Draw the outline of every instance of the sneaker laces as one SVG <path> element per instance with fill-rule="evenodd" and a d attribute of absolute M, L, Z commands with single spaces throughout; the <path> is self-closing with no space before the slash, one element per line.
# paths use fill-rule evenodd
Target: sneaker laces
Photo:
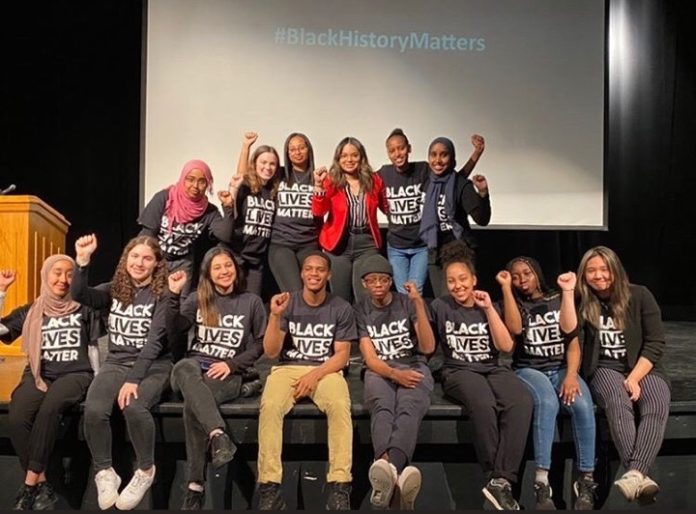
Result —
<path fill-rule="evenodd" d="M 153 478 L 140 470 L 137 470 L 134 475 L 129 487 L 136 488 L 140 488 L 149 486 L 148 482 Z"/>

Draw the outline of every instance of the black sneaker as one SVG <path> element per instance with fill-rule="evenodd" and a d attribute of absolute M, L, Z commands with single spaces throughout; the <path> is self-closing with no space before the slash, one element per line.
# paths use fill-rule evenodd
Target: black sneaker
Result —
<path fill-rule="evenodd" d="M 280 484 L 271 482 L 259 484 L 259 499 L 258 510 L 285 510 L 287 506 L 281 494 L 280 488 Z"/>
<path fill-rule="evenodd" d="M 576 496 L 574 507 L 574 510 L 594 510 L 594 506 L 596 501 L 597 495 L 596 491 L 598 484 L 591 479 L 581 476 L 574 484 L 573 488 Z"/>
<path fill-rule="evenodd" d="M 483 489 L 482 491 L 489 504 L 497 510 L 518 510 L 520 509 L 519 505 L 512 495 L 511 485 L 506 479 L 500 478 L 495 478 L 490 480 Z"/>
<path fill-rule="evenodd" d="M 32 510 L 48 510 L 52 508 L 58 500 L 58 498 L 52 486 L 47 482 L 45 481 L 38 484 L 37 485 L 36 493 Z"/>
<path fill-rule="evenodd" d="M 37 486 L 30 486 L 23 484 L 19 490 L 18 490 L 13 508 L 13 510 L 32 510 L 34 503 L 37 491 Z"/>
<path fill-rule="evenodd" d="M 350 510 L 351 483 L 347 482 L 331 482 L 327 484 L 330 488 L 326 506 L 326 510 Z"/>
<path fill-rule="evenodd" d="M 552 499 L 552 490 L 549 484 L 545 484 L 541 482 L 534 482 L 534 488 L 536 500 L 536 510 L 556 510 L 555 505 Z"/>
<path fill-rule="evenodd" d="M 210 441 L 210 445 L 211 461 L 214 468 L 220 468 L 232 460 L 237 449 L 236 445 L 231 440 L 225 432 L 224 432 L 212 437 Z"/>
<path fill-rule="evenodd" d="M 180 510 L 202 510 L 205 500 L 205 491 L 197 491 L 187 488 L 186 494 L 184 496 L 181 508 Z"/>

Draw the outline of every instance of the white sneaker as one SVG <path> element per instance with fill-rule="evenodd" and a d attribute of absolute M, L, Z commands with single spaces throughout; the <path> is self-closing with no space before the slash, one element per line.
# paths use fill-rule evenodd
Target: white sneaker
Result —
<path fill-rule="evenodd" d="M 397 486 L 399 490 L 400 508 L 402 510 L 414 510 L 415 506 L 415 501 L 421 487 L 421 483 L 422 479 L 420 470 L 413 466 L 407 466 L 398 477 Z"/>
<path fill-rule="evenodd" d="M 373 462 L 369 469 L 368 476 L 372 487 L 372 491 L 370 499 L 370 503 L 375 507 L 385 509 L 389 507 L 397 480 L 397 471 L 394 465 L 383 459 L 378 459 Z"/>
<path fill-rule="evenodd" d="M 98 501 L 98 505 L 101 510 L 105 510 L 111 508 L 116 502 L 119 496 L 118 489 L 122 481 L 120 477 L 112 467 L 107 469 L 97 472 L 95 476 L 95 481 L 97 489 Z"/>
<path fill-rule="evenodd" d="M 622 475 L 622 477 L 614 482 L 615 485 L 626 499 L 628 502 L 635 500 L 638 494 L 639 488 L 644 479 L 643 474 L 636 470 L 630 470 Z"/>
<path fill-rule="evenodd" d="M 146 474 L 145 472 L 139 469 L 136 470 L 131 480 L 121 493 L 116 502 L 116 507 L 120 510 L 132 510 L 140 503 L 145 494 L 151 486 L 154 480 L 155 472 L 154 466 L 153 466 L 151 475 Z"/>

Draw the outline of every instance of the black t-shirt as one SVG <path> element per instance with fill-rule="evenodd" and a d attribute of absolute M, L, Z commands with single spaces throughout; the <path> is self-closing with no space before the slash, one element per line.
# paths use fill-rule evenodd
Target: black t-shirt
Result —
<path fill-rule="evenodd" d="M 370 338 L 378 357 L 385 361 L 401 361 L 409 364 L 418 361 L 425 362 L 425 357 L 418 353 L 418 342 L 415 332 L 416 312 L 412 303 L 406 295 L 399 293 L 393 292 L 390 304 L 384 307 L 376 307 L 367 295 L 355 306 L 358 336 Z"/>
<path fill-rule="evenodd" d="M 385 192 L 389 207 L 388 219 L 389 223 L 387 237 L 388 243 L 394 248 L 408 248 L 421 247 L 425 245 L 420 238 L 419 233 L 423 207 L 423 203 L 429 175 L 429 169 L 426 162 L 409 162 L 407 169 L 402 172 L 398 171 L 394 165 L 385 165 L 378 172 L 381 176 L 385 185 Z"/>
<path fill-rule="evenodd" d="M 628 370 L 627 352 L 626 348 L 625 339 L 623 331 L 617 328 L 614 319 L 610 316 L 608 308 L 603 305 L 600 317 L 600 326 L 598 331 L 599 345 L 599 353 L 598 366 L 615 370 L 624 373 Z"/>
<path fill-rule="evenodd" d="M 469 217 L 470 215 L 476 223 L 483 224 L 487 224 L 490 218 L 490 196 L 482 198 L 476 190 L 471 180 L 463 178 L 462 176 L 456 175 L 454 179 L 456 180 L 455 186 L 456 220 L 463 228 L 463 239 L 471 239 L 471 231 Z M 438 198 L 437 209 L 439 224 L 438 241 L 441 246 L 455 239 L 452 222 L 448 217 L 445 207 L 446 197 L 443 192 Z"/>
<path fill-rule="evenodd" d="M 313 176 L 311 171 L 296 175 L 299 180 L 288 181 L 284 180 L 280 182 L 276 200 L 277 206 L 272 228 L 271 243 L 287 246 L 301 246 L 316 243 L 321 225 L 321 218 L 313 216 L 311 208 L 313 192 Z"/>
<path fill-rule="evenodd" d="M 235 221 L 235 227 L 233 245 L 233 249 L 240 258 L 242 264 L 257 266 L 262 263 L 271 237 L 271 230 L 275 209 L 275 202 L 272 198 L 272 186 L 269 182 L 258 194 L 252 194 L 250 187 L 246 184 L 242 184 L 238 191 L 236 200 L 237 214 Z"/>
<path fill-rule="evenodd" d="M 302 297 L 303 291 L 299 290 L 291 293 L 289 306 L 280 319 L 280 329 L 286 333 L 280 357 L 280 362 L 286 364 L 299 364 L 318 365 L 328 360 L 334 353 L 334 343 L 338 341 L 355 342 L 358 338 L 354 313 L 349 303 L 337 296 L 328 294 L 323 304 L 317 307 L 308 306 Z"/>
<path fill-rule="evenodd" d="M 194 335 L 187 354 L 200 362 L 202 368 L 206 369 L 214 362 L 227 361 L 233 372 L 242 372 L 256 361 L 263 353 L 262 343 L 267 323 L 267 316 L 261 299 L 253 293 L 246 293 L 223 295 L 215 293 L 215 304 L 219 313 L 219 323 L 213 326 L 205 325 L 199 308 L 198 295 L 194 293 L 186 298 L 180 310 L 181 314 L 188 321 L 186 329 L 195 323 Z M 177 306 L 179 297 L 172 296 Z"/>
<path fill-rule="evenodd" d="M 549 298 L 533 300 L 522 300 L 518 302 L 522 321 L 522 333 L 517 337 L 514 355 L 514 365 L 519 368 L 530 367 L 540 370 L 547 370 L 562 367 L 565 363 L 565 352 L 567 345 L 570 341 L 568 334 L 563 333 L 560 326 L 560 313 L 561 299 L 560 295 L 555 295 Z"/>
<path fill-rule="evenodd" d="M 489 372 L 497 366 L 499 353 L 495 347 L 490 335 L 488 321 L 484 312 L 477 307 L 465 307 L 458 304 L 451 296 L 447 295 L 434 300 L 431 305 L 433 319 L 445 357 L 444 366 L 470 370 L 477 372 Z"/>
<path fill-rule="evenodd" d="M 165 213 L 165 208 L 168 197 L 168 189 L 164 189 L 155 194 L 142 211 L 138 219 L 140 225 L 155 232 L 162 250 L 168 260 L 175 260 L 188 256 L 191 252 L 193 245 L 204 232 L 212 232 L 213 225 L 223 219 L 215 205 L 209 204 L 203 215 L 196 220 L 182 224 L 174 224 L 170 231 L 170 222 Z M 229 241 L 229 236 L 220 239 Z"/>
<path fill-rule="evenodd" d="M 41 370 L 41 377 L 50 381 L 71 373 L 92 371 L 87 349 L 89 344 L 96 345 L 96 340 L 102 335 L 103 329 L 98 312 L 85 305 L 72 313 L 64 316 L 52 317 L 44 314 L 42 325 Z M 8 329 L 8 333 L 0 337 L 3 342 L 9 343 L 21 336 L 23 326 L 30 308 L 31 303 L 13 310 L 7 317 L 1 319 L 0 323 Z"/>

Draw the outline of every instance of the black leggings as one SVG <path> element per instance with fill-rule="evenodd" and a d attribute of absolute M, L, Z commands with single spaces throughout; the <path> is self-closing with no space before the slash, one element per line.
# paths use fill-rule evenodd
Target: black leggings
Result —
<path fill-rule="evenodd" d="M 299 247 L 292 247 L 271 243 L 269 247 L 268 262 L 272 273 L 281 292 L 290 292 L 302 289 L 303 286 L 300 275 L 302 262 L 305 256 L 312 251 L 319 251 L 320 249 L 317 243 L 314 243 Z"/>

